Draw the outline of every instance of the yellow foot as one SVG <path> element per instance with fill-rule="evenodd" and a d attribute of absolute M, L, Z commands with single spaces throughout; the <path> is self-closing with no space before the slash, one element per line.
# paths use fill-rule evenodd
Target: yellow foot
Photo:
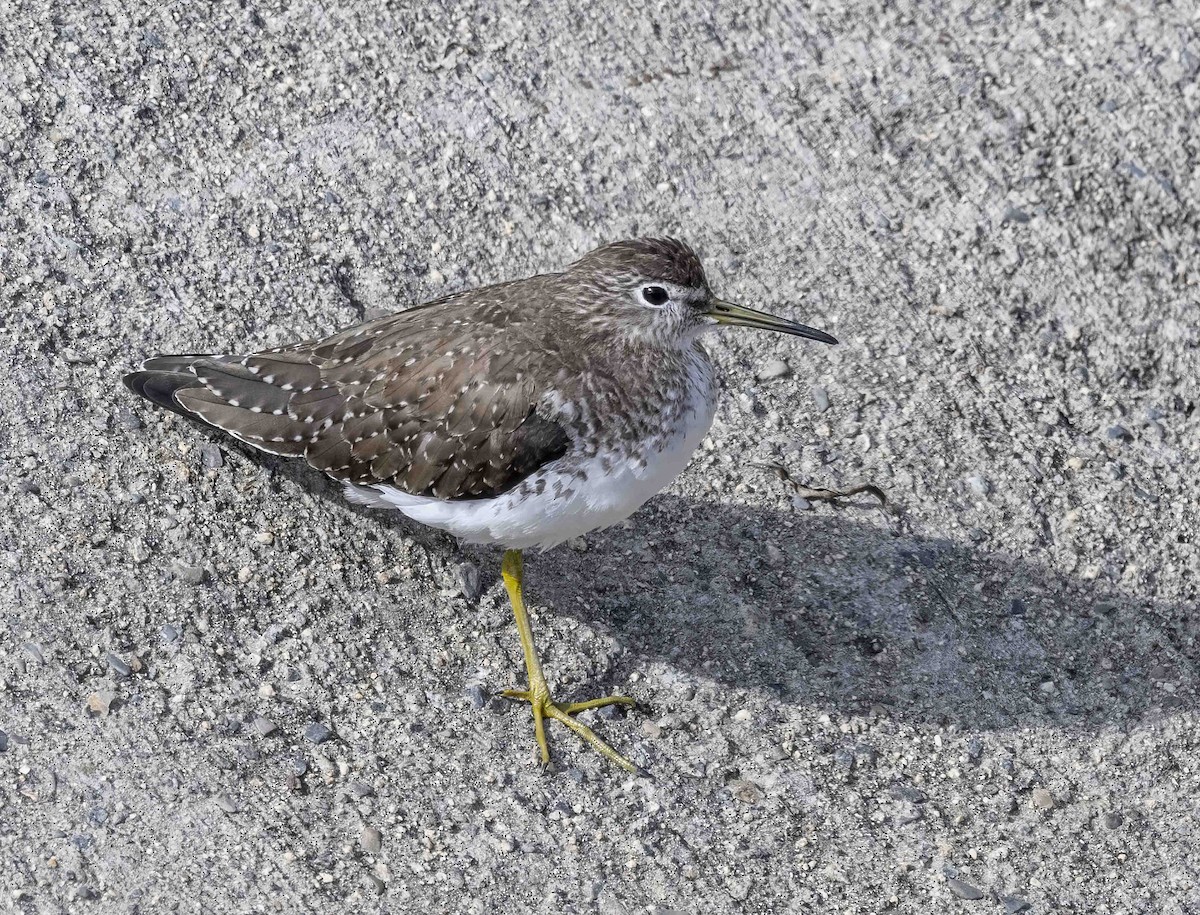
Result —
<path fill-rule="evenodd" d="M 630 773 L 637 774 L 643 770 L 613 749 L 589 728 L 569 716 L 585 710 L 617 704 L 627 706 L 635 705 L 631 697 L 615 695 L 576 703 L 556 703 L 551 697 L 547 684 L 543 681 L 530 690 L 506 689 L 499 694 L 505 698 L 530 703 L 534 715 L 535 736 L 544 766 L 550 762 L 549 748 L 544 729 L 544 719 L 548 717 L 557 720 L 574 732 L 603 756 Z"/>

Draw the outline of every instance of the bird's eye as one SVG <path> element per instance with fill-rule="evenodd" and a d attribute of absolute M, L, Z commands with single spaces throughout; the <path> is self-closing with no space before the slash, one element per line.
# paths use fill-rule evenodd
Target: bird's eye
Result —
<path fill-rule="evenodd" d="M 660 306 L 666 303 L 669 297 L 668 293 L 664 288 L 657 286 L 645 286 L 641 291 L 642 297 L 647 304 L 654 306 Z"/>

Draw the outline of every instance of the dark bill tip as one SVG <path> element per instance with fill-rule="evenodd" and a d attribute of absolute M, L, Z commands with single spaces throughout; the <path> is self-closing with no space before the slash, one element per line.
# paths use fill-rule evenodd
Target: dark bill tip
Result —
<path fill-rule="evenodd" d="M 805 338 L 836 346 L 838 339 L 821 330 L 760 311 L 713 298 L 707 312 L 718 324 L 750 327 L 780 332 Z"/>

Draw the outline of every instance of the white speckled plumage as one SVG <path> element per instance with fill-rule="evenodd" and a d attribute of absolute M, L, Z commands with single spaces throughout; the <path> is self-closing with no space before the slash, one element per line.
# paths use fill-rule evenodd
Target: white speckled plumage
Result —
<path fill-rule="evenodd" d="M 817 331 L 724 303 L 712 294 L 697 256 L 686 244 L 669 239 L 641 239 L 608 245 L 591 252 L 563 271 L 472 290 L 343 330 L 331 336 L 246 355 L 166 356 L 149 360 L 125 382 L 140 395 L 270 453 L 300 457 L 342 483 L 352 501 L 399 510 L 413 519 L 472 541 L 517 548 L 550 546 L 625 518 L 681 472 L 712 422 L 717 389 L 700 336 L 718 323 L 746 324 L 831 340 Z"/>
<path fill-rule="evenodd" d="M 537 547 L 544 550 L 581 535 L 623 521 L 682 472 L 713 422 L 717 390 L 710 361 L 699 344 L 693 344 L 686 358 L 682 387 L 676 392 L 680 409 L 664 410 L 661 431 L 648 439 L 610 443 L 593 452 L 581 446 L 538 469 L 515 488 L 491 499 L 448 501 L 408 493 L 390 484 L 346 485 L 347 499 L 360 504 L 399 510 L 414 521 L 449 532 L 471 543 L 495 544 L 518 549 Z M 552 396 L 547 399 L 559 402 L 558 412 L 567 418 L 574 416 L 578 406 Z"/>

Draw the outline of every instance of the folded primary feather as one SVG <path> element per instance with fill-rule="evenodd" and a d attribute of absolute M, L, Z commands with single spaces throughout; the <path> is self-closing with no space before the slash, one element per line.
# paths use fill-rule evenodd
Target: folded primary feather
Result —
<path fill-rule="evenodd" d="M 358 485 L 388 483 L 405 492 L 448 500 L 496 496 L 568 450 L 568 434 L 558 423 L 538 415 L 539 379 L 520 360 L 525 327 L 510 283 L 381 318 L 327 338 L 245 355 L 189 355 L 156 357 L 125 378 L 127 386 L 147 399 L 221 430 L 254 447 L 274 454 L 299 456 L 337 480 Z M 541 365 L 541 374 L 554 374 L 553 350 Z M 481 308 L 480 292 L 491 298 Z"/>

